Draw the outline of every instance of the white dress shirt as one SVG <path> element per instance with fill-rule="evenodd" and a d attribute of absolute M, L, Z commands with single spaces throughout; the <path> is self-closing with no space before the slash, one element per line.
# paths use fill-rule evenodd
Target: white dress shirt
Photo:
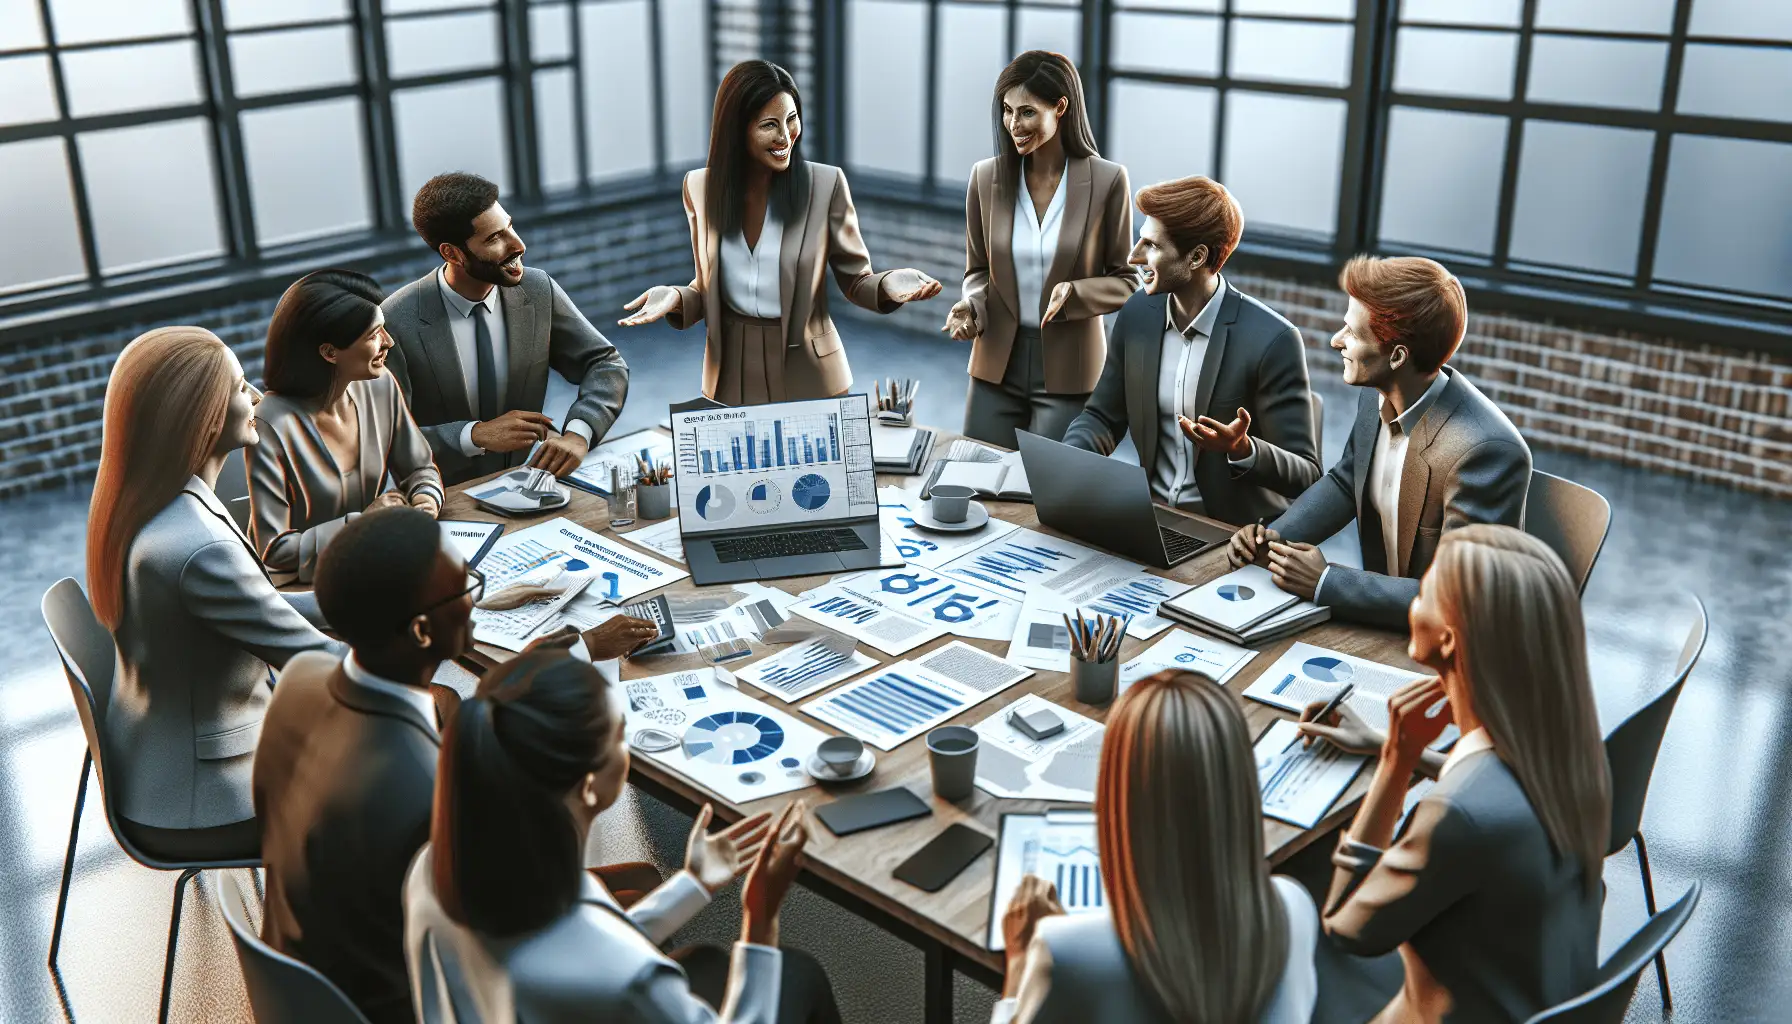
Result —
<path fill-rule="evenodd" d="M 724 298 L 729 308 L 743 316 L 774 320 L 782 317 L 779 282 L 782 226 L 774 203 L 768 202 L 760 235 L 756 246 L 747 246 L 742 229 L 721 237 L 719 255 Z"/>
<path fill-rule="evenodd" d="M 1458 738 L 1440 769 L 1438 777 L 1440 781 L 1454 768 L 1469 756 L 1485 751 L 1491 751 L 1495 749 L 1492 739 L 1484 727 L 1480 727 Z"/>
<path fill-rule="evenodd" d="M 1152 496 L 1170 506 L 1199 513 L 1204 509 L 1194 472 L 1197 453 L 1194 443 L 1183 434 L 1177 420 L 1179 414 L 1193 419 L 1203 413 L 1195 406 L 1198 386 L 1212 332 L 1227 286 L 1222 276 L 1215 291 L 1190 324 L 1186 333 L 1175 326 L 1173 297 L 1165 297 L 1166 321 L 1162 338 L 1156 400 L 1159 428 L 1158 448 L 1149 472 Z"/>
<path fill-rule="evenodd" d="M 1038 214 L 1027 184 L 1023 165 L 1018 184 L 1011 245 L 1014 276 L 1024 326 L 1038 328 L 1049 298 L 1045 288 L 1047 275 L 1057 249 L 1067 194 L 1067 166 L 1062 174 L 1042 219 Z M 1032 324 L 1025 324 L 1027 310 L 1032 310 Z"/>
<path fill-rule="evenodd" d="M 437 273 L 438 284 L 449 313 L 449 325 L 461 366 L 469 404 L 477 414 L 479 387 L 476 330 L 472 317 L 476 305 L 484 307 L 493 350 L 495 392 L 502 406 L 508 383 L 508 337 L 499 287 L 493 286 L 482 300 L 475 302 L 459 294 L 446 281 L 445 264 Z M 486 453 L 472 441 L 473 428 L 479 420 L 470 420 L 459 436 L 459 446 L 464 456 L 473 457 Z M 570 419 L 565 423 L 565 431 L 580 435 L 588 444 L 594 434 L 591 426 L 582 420 Z"/>

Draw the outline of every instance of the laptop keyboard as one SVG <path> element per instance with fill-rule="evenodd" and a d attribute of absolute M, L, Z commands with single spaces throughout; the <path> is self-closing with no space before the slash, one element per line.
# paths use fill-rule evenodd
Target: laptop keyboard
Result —
<path fill-rule="evenodd" d="M 843 551 L 864 550 L 868 547 L 852 528 L 833 529 L 773 534 L 739 538 L 718 539 L 712 542 L 718 560 L 725 563 L 790 556 Z"/>
<path fill-rule="evenodd" d="M 1159 524 L 1160 535 L 1164 544 L 1168 560 L 1172 563 L 1201 549 L 1205 542 L 1200 539 L 1178 531 L 1172 530 Z"/>

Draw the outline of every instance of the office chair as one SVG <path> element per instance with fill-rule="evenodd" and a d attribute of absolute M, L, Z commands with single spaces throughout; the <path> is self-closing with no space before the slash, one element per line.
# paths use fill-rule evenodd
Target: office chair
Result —
<path fill-rule="evenodd" d="M 1701 893 L 1701 884 L 1695 880 L 1684 895 L 1674 904 L 1661 913 L 1654 915 L 1640 928 L 1601 966 L 1595 986 L 1587 992 L 1532 1017 L 1525 1024 L 1621 1024 L 1642 972 L 1651 959 L 1659 962 L 1667 945 L 1680 931 L 1695 909 Z"/>
<path fill-rule="evenodd" d="M 1529 485 L 1525 515 L 1525 531 L 1543 541 L 1561 558 L 1582 593 L 1608 533 L 1611 516 L 1610 503 L 1597 492 L 1578 483 L 1533 469 Z"/>
<path fill-rule="evenodd" d="M 1708 617 L 1703 603 L 1694 594 L 1695 616 L 1675 665 L 1673 680 L 1664 690 L 1610 731 L 1604 741 L 1610 769 L 1612 814 L 1608 858 L 1635 841 L 1646 908 L 1652 916 L 1656 911 L 1652 876 L 1646 846 L 1640 827 L 1646 796 L 1665 730 L 1687 677 L 1699 658 L 1708 636 Z M 1671 1010 L 1671 998 L 1664 956 L 1656 958 L 1656 966 L 1664 1010 Z"/>
<path fill-rule="evenodd" d="M 367 1024 L 367 1017 L 330 981 L 309 965 L 276 951 L 262 941 L 247 915 L 247 904 L 238 878 L 234 872 L 207 872 L 232 935 L 256 1024 Z"/>
<path fill-rule="evenodd" d="M 136 848 L 118 826 L 112 787 L 108 786 L 102 730 L 114 678 L 116 650 L 111 633 L 98 621 L 83 590 L 74 578 L 65 578 L 52 585 L 41 600 L 41 613 L 57 649 L 87 742 L 73 812 L 47 963 L 52 972 L 59 971 L 57 959 L 78 842 L 78 833 L 85 800 L 89 767 L 98 783 L 108 825 L 119 846 L 137 863 L 155 870 L 180 872 L 174 888 L 158 1022 L 167 1023 L 185 883 L 204 868 L 259 867 L 259 859 L 197 862 L 160 860 Z"/>
<path fill-rule="evenodd" d="M 1316 391 L 1309 391 L 1312 410 L 1314 449 L 1323 470 L 1325 463 L 1323 443 L 1324 429 L 1324 413 L 1325 403 L 1322 395 Z"/>
<path fill-rule="evenodd" d="M 238 528 L 246 534 L 249 529 L 251 516 L 245 449 L 239 447 L 227 454 L 214 488 L 214 493 L 223 505 Z"/>

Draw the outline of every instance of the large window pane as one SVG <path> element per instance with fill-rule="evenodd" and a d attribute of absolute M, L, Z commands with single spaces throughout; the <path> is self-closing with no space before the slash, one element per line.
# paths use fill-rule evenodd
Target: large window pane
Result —
<path fill-rule="evenodd" d="M 103 271 L 116 272 L 187 259 L 217 255 L 223 251 L 217 208 L 217 191 L 208 124 L 204 119 L 194 119 L 83 134 L 78 140 L 99 257 Z"/>
<path fill-rule="evenodd" d="M 192 30 L 190 0 L 50 0 L 50 12 L 58 42 L 63 45 L 183 33 Z M 19 6 L 32 0 L 7 0 L 8 6 Z"/>
<path fill-rule="evenodd" d="M 1216 78 L 1219 73 L 1220 22 L 1217 18 L 1141 13 L 1126 13 L 1118 16 L 1112 58 L 1115 66 L 1133 70 L 1156 71 Z"/>
<path fill-rule="evenodd" d="M 29 244 L 0 246 L 0 292 L 78 278 L 85 273 L 63 142 L 59 139 L 40 139 L 0 146 L 0 180 L 7 184 L 0 192 L 0 219 L 17 238 L 30 239 Z"/>
<path fill-rule="evenodd" d="M 1511 259 L 1570 266 L 1628 276 L 1634 274 L 1654 139 L 1651 131 L 1533 120 L 1525 124 L 1510 246 Z"/>
<path fill-rule="evenodd" d="M 705 0 L 660 0 L 661 57 L 664 106 L 661 115 L 666 127 L 667 161 L 674 167 L 702 163 L 707 158 L 709 121 L 713 105 L 713 93 L 710 86 L 710 49 Z M 818 113 L 812 105 L 808 112 L 813 117 Z"/>
<path fill-rule="evenodd" d="M 371 226 L 367 168 L 361 125 L 361 103 L 353 97 L 243 112 L 241 123 L 256 228 L 261 244 L 269 245 L 363 229 Z"/>
<path fill-rule="evenodd" d="M 576 187 L 580 181 L 578 164 L 574 74 L 570 67 L 537 72 L 534 76 L 534 98 L 539 157 L 539 172 L 543 190 L 551 192 Z"/>
<path fill-rule="evenodd" d="M 1557 28 L 1599 31 L 1651 33 L 1666 35 L 1671 30 L 1676 0 L 1537 0 L 1535 23 L 1539 28 Z"/>
<path fill-rule="evenodd" d="M 1349 84 L 1353 28 L 1347 25 L 1268 21 L 1242 19 L 1232 21 L 1229 73 L 1235 78 L 1291 82 L 1340 87 Z"/>
<path fill-rule="evenodd" d="M 1723 289 L 1792 297 L 1792 190 L 1785 186 L 1792 178 L 1792 145 L 1749 140 L 1680 135 L 1673 142 L 1655 265 L 1657 278 Z"/>
<path fill-rule="evenodd" d="M 1401 28 L 1397 34 L 1394 86 L 1400 92 L 1447 95 L 1496 99 L 1511 99 L 1518 37 L 1510 33 Z"/>
<path fill-rule="evenodd" d="M 69 97 L 70 115 L 78 117 L 196 103 L 203 98 L 195 46 L 188 42 L 167 43 L 65 53 L 61 57 Z"/>
<path fill-rule="evenodd" d="M 503 193 L 509 191 L 507 151 L 504 128 L 504 97 L 500 80 L 488 78 L 398 91 L 392 97 L 395 122 L 403 207 L 408 210 L 411 198 L 422 184 L 437 174 L 453 171 L 475 172 L 497 183 Z"/>
<path fill-rule="evenodd" d="M 462 8 L 476 5 L 480 0 L 383 0 L 383 9 L 386 14 L 401 14 L 457 8 Z M 486 0 L 487 7 L 499 1 L 497 0 Z"/>
<path fill-rule="evenodd" d="M 1112 84 L 1110 115 L 1113 158 L 1127 166 L 1133 190 L 1152 183 L 1197 174 L 1212 175 L 1217 91 L 1211 88 L 1182 86 L 1146 82 L 1118 81 Z"/>
<path fill-rule="evenodd" d="M 56 120 L 58 115 L 49 58 L 43 54 L 0 59 L 0 125 L 14 125 Z"/>
<path fill-rule="evenodd" d="M 411 77 L 450 71 L 491 68 L 499 61 L 498 15 L 488 12 L 471 12 L 438 17 L 394 20 L 386 23 L 389 73 L 396 78 Z"/>
<path fill-rule="evenodd" d="M 44 45 L 45 39 L 37 5 L 33 3 L 14 2 L 0 5 L 0 49 L 25 49 Z"/>
<path fill-rule="evenodd" d="M 1379 237 L 1386 241 L 1490 255 L 1494 241 L 1507 128 L 1504 117 L 1396 107 L 1390 111 L 1385 174 L 1382 191 Z"/>
<path fill-rule="evenodd" d="M 231 37 L 229 43 L 232 71 L 237 94 L 244 97 L 354 83 L 359 75 L 351 27 L 343 26 L 260 33 Z"/>
<path fill-rule="evenodd" d="M 1792 96 L 1792 50 L 1781 48 L 1726 46 L 1689 44 L 1686 48 L 1676 109 L 1677 113 L 1783 121 L 1792 120 L 1792 106 L 1786 99 Z"/>
<path fill-rule="evenodd" d="M 1232 190 L 1245 210 L 1247 227 L 1275 227 L 1331 239 L 1335 233 L 1340 166 L 1347 106 L 1343 101 L 1234 91 L 1228 94 L 1222 183 Z"/>
<path fill-rule="evenodd" d="M 551 62 L 572 57 L 572 9 L 570 5 L 556 5 L 531 6 L 529 12 L 531 57 L 536 62 Z"/>
<path fill-rule="evenodd" d="M 1219 14 L 1224 8 L 1224 0 L 1115 0 L 1115 7 L 1147 7 L 1155 9 L 1170 9 Z"/>
<path fill-rule="evenodd" d="M 848 9 L 848 88 L 847 126 L 849 163 L 861 167 L 916 177 L 924 175 L 924 71 L 928 10 L 925 4 L 893 0 L 851 0 Z"/>
<path fill-rule="evenodd" d="M 1401 0 L 1401 18 L 1405 21 L 1492 26 L 1517 27 L 1521 24 L 1522 0 Z"/>
<path fill-rule="evenodd" d="M 1764 3 L 1760 0 L 1692 0 L 1693 6 L 1689 29 L 1690 34 L 1703 36 L 1769 39 L 1792 41 L 1792 3 Z"/>
<path fill-rule="evenodd" d="M 1343 18 L 1353 17 L 1355 10 L 1355 0 L 1234 0 L 1233 11 L 1239 14 L 1251 14 Z"/>
<path fill-rule="evenodd" d="M 226 28 L 233 30 L 349 17 L 350 13 L 349 0 L 223 0 Z"/>
<path fill-rule="evenodd" d="M 1036 49 L 1047 50 L 1065 55 L 1074 63 L 1080 61 L 1080 14 L 1074 10 L 1046 10 L 1024 7 L 1018 13 L 1016 37 L 1016 53 Z"/>
<path fill-rule="evenodd" d="M 588 173 L 594 182 L 653 170 L 657 165 L 652 126 L 653 119 L 649 9 L 644 0 L 583 4 L 580 15 Z"/>
<path fill-rule="evenodd" d="M 1527 98 L 1533 101 L 1651 110 L 1660 110 L 1667 44 L 1645 42 L 1539 35 L 1533 39 Z"/>
<path fill-rule="evenodd" d="M 934 122 L 936 151 L 935 178 L 944 182 L 967 182 L 974 162 L 994 155 L 991 103 L 995 79 L 1004 66 L 1005 11 L 1000 6 L 945 3 L 940 6 L 937 73 L 938 109 Z"/>

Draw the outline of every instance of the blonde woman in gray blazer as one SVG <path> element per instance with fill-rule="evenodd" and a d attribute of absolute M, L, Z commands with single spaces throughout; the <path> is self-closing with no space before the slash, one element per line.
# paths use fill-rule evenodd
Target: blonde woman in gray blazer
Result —
<path fill-rule="evenodd" d="M 381 507 L 410 505 L 436 516 L 445 495 L 428 441 L 412 419 L 400 388 L 384 366 L 395 344 L 385 329 L 381 290 L 371 278 L 349 271 L 325 270 L 302 277 L 286 291 L 276 308 L 268 330 L 264 373 L 268 394 L 256 410 L 259 439 L 246 458 L 254 545 L 276 582 L 310 581 L 320 552 L 337 531 L 363 511 Z M 394 490 L 382 491 L 387 477 L 397 482 Z"/>
<path fill-rule="evenodd" d="M 839 1016 L 825 982 L 791 971 L 795 958 L 778 947 L 777 911 L 794 878 L 807 836 L 800 803 L 788 805 L 775 823 L 764 813 L 709 836 L 709 808 L 700 813 L 687 849 L 687 868 L 626 913 L 599 880 L 583 869 L 582 846 L 594 822 L 621 794 L 630 764 L 622 714 L 598 669 L 561 651 L 544 650 L 522 655 L 486 673 L 475 696 L 461 704 L 444 732 L 430 841 L 411 868 L 406 885 L 406 953 L 418 1018 L 424 1024 L 566 1024 L 599 1021 L 621 1024 L 794 1024 L 837 1024 Z M 744 870 L 742 932 L 725 979 L 711 989 L 658 947 L 715 890 Z"/>
<path fill-rule="evenodd" d="M 309 594 L 280 595 L 212 489 L 228 452 L 255 442 L 254 405 L 257 398 L 233 354 L 216 336 L 198 327 L 172 327 L 149 332 L 126 347 L 114 368 L 106 395 L 101 460 L 89 513 L 86 575 L 96 615 L 112 632 L 118 648 L 118 673 L 99 725 L 110 763 L 107 783 L 115 787 L 121 830 L 144 851 L 170 858 L 257 857 L 260 844 L 250 794 L 252 758 L 269 698 L 270 671 L 304 650 L 346 651 L 313 626 L 322 621 Z"/>

